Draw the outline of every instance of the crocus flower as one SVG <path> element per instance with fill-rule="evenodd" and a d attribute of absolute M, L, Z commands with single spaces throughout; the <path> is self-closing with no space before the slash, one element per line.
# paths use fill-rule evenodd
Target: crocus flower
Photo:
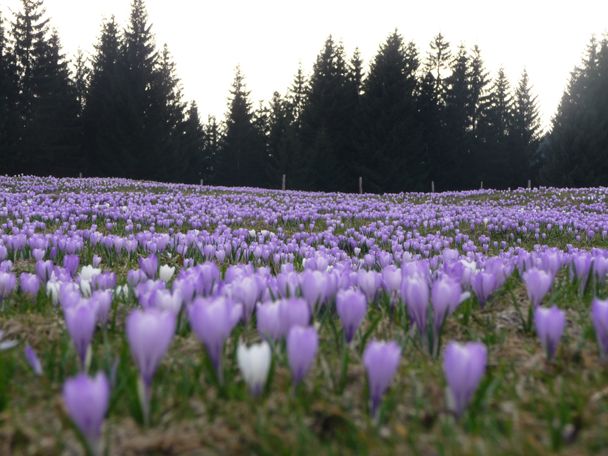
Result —
<path fill-rule="evenodd" d="M 402 285 L 402 295 L 406 304 L 407 304 L 408 312 L 416 325 L 420 334 L 425 333 L 429 299 L 429 287 L 424 277 L 414 273 L 403 278 Z"/>
<path fill-rule="evenodd" d="M 336 298 L 336 309 L 342 323 L 347 343 L 350 343 L 356 331 L 364 317 L 367 311 L 367 303 L 366 296 L 358 290 L 352 289 L 338 291 Z"/>
<path fill-rule="evenodd" d="M 87 362 L 87 355 L 94 332 L 96 323 L 97 315 L 95 306 L 88 300 L 82 299 L 76 304 L 64 307 L 64 313 L 67 330 L 71 337 L 80 361 L 82 369 L 85 371 Z"/>
<path fill-rule="evenodd" d="M 540 305 L 544 296 L 546 295 L 552 285 L 553 277 L 550 273 L 540 269 L 532 268 L 523 273 L 523 280 L 527 289 L 528 296 L 534 307 L 536 307 Z"/>
<path fill-rule="evenodd" d="M 366 347 L 363 356 L 363 361 L 367 374 L 369 389 L 371 409 L 371 415 L 375 416 L 382 397 L 388 388 L 396 372 L 400 360 L 401 350 L 397 343 L 393 341 L 386 342 L 376 341 L 371 341 Z"/>
<path fill-rule="evenodd" d="M 11 294 L 15 290 L 17 282 L 16 281 L 16 277 L 14 273 L 8 272 L 0 272 L 0 303 Z"/>
<path fill-rule="evenodd" d="M 170 281 L 173 276 L 175 272 L 175 267 L 172 267 L 168 265 L 161 265 L 159 271 L 159 277 L 162 281 L 166 282 Z"/>
<path fill-rule="evenodd" d="M 362 269 L 358 271 L 357 276 L 357 282 L 360 290 L 364 293 L 366 297 L 368 302 L 372 302 L 374 299 L 378 290 L 381 285 L 381 278 L 380 274 L 373 270 L 367 271 Z"/>
<path fill-rule="evenodd" d="M 326 276 L 320 271 L 305 270 L 301 276 L 301 285 L 302 295 L 308 304 L 311 312 L 314 313 L 316 306 L 324 301 L 326 289 Z"/>
<path fill-rule="evenodd" d="M 257 319 L 257 328 L 258 332 L 261 336 L 269 338 L 276 341 L 281 338 L 282 334 L 280 315 L 280 309 L 281 305 L 280 300 L 276 302 L 267 302 L 263 304 L 259 303 L 257 305 L 256 315 Z"/>
<path fill-rule="evenodd" d="M 63 387 L 63 400 L 68 414 L 74 423 L 82 433 L 86 439 L 93 454 L 101 454 L 99 446 L 103 422 L 108 409 L 109 398 L 110 394 L 110 388 L 106 375 L 100 372 L 94 377 L 90 377 L 83 373 L 71 378 L 67 379 Z"/>
<path fill-rule="evenodd" d="M 147 257 L 139 259 L 139 265 L 140 269 L 144 272 L 149 279 L 153 279 L 156 277 L 158 269 L 158 261 L 157 256 L 153 254 Z"/>
<path fill-rule="evenodd" d="M 431 301 L 433 309 L 434 321 L 434 328 L 436 333 L 439 333 L 441 327 L 447 316 L 456 310 L 460 303 L 470 295 L 467 293 L 463 293 L 460 284 L 455 280 L 448 276 L 443 276 L 433 282 L 431 289 Z"/>
<path fill-rule="evenodd" d="M 24 352 L 26 360 L 32 369 L 34 373 L 38 376 L 42 375 L 42 366 L 40 361 L 36 353 L 28 343 L 25 347 Z"/>
<path fill-rule="evenodd" d="M 293 326 L 289 332 L 287 339 L 287 352 L 289 365 L 292 373 L 294 384 L 299 384 L 305 376 L 311 367 L 318 349 L 318 336 L 317 331 L 314 326 L 306 328 L 299 326 Z"/>
<path fill-rule="evenodd" d="M 309 305 L 304 299 L 298 298 L 289 298 L 280 301 L 279 316 L 282 336 L 286 336 L 288 333 L 291 327 L 299 325 L 300 326 L 308 326 L 311 318 Z"/>
<path fill-rule="evenodd" d="M 176 319 L 174 313 L 154 309 L 140 310 L 139 309 L 131 312 L 127 318 L 126 325 L 126 329 L 127 337 L 133 357 L 138 367 L 142 380 L 148 388 L 151 384 L 153 376 L 161 360 L 167 351 L 175 333 Z"/>
<path fill-rule="evenodd" d="M 449 393 L 454 411 L 459 418 L 461 416 L 472 398 L 485 372 L 487 361 L 487 350 L 484 344 L 477 342 L 471 342 L 463 344 L 452 341 L 447 346 L 444 355 L 443 369 L 447 380 Z"/>
<path fill-rule="evenodd" d="M 40 288 L 40 281 L 38 277 L 34 274 L 24 272 L 20 275 L 19 279 L 20 285 L 21 290 L 27 295 L 31 297 L 35 297 L 37 295 Z"/>
<path fill-rule="evenodd" d="M 252 345 L 248 347 L 243 344 L 239 344 L 237 351 L 237 360 L 240 371 L 252 394 L 256 396 L 260 394 L 265 386 L 271 363 L 271 352 L 269 344 L 265 341 Z"/>
<path fill-rule="evenodd" d="M 595 298 L 592 303 L 591 315 L 596 334 L 601 356 L 604 360 L 608 358 L 608 300 L 602 300 Z"/>
<path fill-rule="evenodd" d="M 195 299 L 188 309 L 188 313 L 190 324 L 198 340 L 204 344 L 211 361 L 221 382 L 221 357 L 225 341 L 229 336 L 232 330 L 241 317 L 242 305 L 235 305 L 229 298 L 220 297 L 218 298 L 199 298 Z"/>
<path fill-rule="evenodd" d="M 52 273 L 53 269 L 53 262 L 49 260 L 44 261 L 38 260 L 35 264 L 35 272 L 39 279 L 43 282 L 48 281 Z"/>
<path fill-rule="evenodd" d="M 108 320 L 112 302 L 112 290 L 96 290 L 91 296 L 89 300 L 96 308 L 96 320 L 99 325 L 104 326 Z"/>
<path fill-rule="evenodd" d="M 75 255 L 71 254 L 73 255 L 65 255 L 64 259 L 63 264 L 64 269 L 73 277 L 78 269 L 80 258 L 77 256 L 79 255 Z"/>
<path fill-rule="evenodd" d="M 536 308 L 534 317 L 536 330 L 542 345 L 546 351 L 547 357 L 550 361 L 553 358 L 564 330 L 565 324 L 565 312 L 556 306 L 552 306 L 551 308 L 544 308 L 540 306 Z"/>
<path fill-rule="evenodd" d="M 13 348 L 19 343 L 15 340 L 5 340 L 4 338 L 5 332 L 2 330 L 0 330 L 0 351 L 5 351 Z"/>
<path fill-rule="evenodd" d="M 497 288 L 497 278 L 495 274 L 491 272 L 483 271 L 478 271 L 472 276 L 471 281 L 471 285 L 474 292 L 478 299 L 480 306 L 483 307 L 490 296 Z"/>

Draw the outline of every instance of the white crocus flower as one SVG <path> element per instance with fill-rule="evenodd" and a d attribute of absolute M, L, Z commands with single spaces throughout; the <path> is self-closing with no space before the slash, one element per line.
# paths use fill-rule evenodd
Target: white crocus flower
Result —
<path fill-rule="evenodd" d="M 13 348 L 19 343 L 15 340 L 3 340 L 4 335 L 4 331 L 0 329 L 0 351 L 4 351 Z"/>
<path fill-rule="evenodd" d="M 53 305 L 57 305 L 60 286 L 60 282 L 53 280 L 49 280 L 46 285 L 46 294 L 50 297 L 53 304 Z"/>
<path fill-rule="evenodd" d="M 79 277 L 80 277 L 81 281 L 88 281 L 90 282 L 93 278 L 101 273 L 101 269 L 93 267 L 92 265 L 87 265 L 82 267 Z"/>
<path fill-rule="evenodd" d="M 167 282 L 173 277 L 175 271 L 175 267 L 173 267 L 166 265 L 161 265 L 159 271 L 159 276 L 162 281 Z"/>
<path fill-rule="evenodd" d="M 239 344 L 237 352 L 237 357 L 238 365 L 242 375 L 249 387 L 252 395 L 259 395 L 262 391 L 265 385 L 269 372 L 271 361 L 271 350 L 269 344 L 265 341 L 248 347 L 243 344 Z"/>

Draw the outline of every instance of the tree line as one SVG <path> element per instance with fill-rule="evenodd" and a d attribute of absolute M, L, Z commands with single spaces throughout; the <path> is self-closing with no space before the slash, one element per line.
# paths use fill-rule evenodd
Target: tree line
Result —
<path fill-rule="evenodd" d="M 358 50 L 348 56 L 341 43 L 329 36 L 319 54 L 309 75 L 300 67 L 286 93 L 275 92 L 271 100 L 254 107 L 241 70 L 237 68 L 224 121 L 210 117 L 202 122 L 195 102 L 186 103 L 168 47 L 157 48 L 143 0 L 133 0 L 127 28 L 122 29 L 112 17 L 103 23 L 95 49 L 89 59 L 80 52 L 71 63 L 62 53 L 58 33 L 51 28 L 41 0 L 22 0 L 22 7 L 10 22 L 0 19 L 0 173 L 69 176 L 111 176 L 168 181 L 239 186 L 280 187 L 282 174 L 287 176 L 287 188 L 330 191 L 357 191 L 357 178 L 362 175 L 365 192 L 429 191 L 432 180 L 437 190 L 478 188 L 482 180 L 487 187 L 500 188 L 525 186 L 528 179 L 546 184 L 569 185 L 602 184 L 608 175 L 605 153 L 607 137 L 608 54 L 606 41 L 592 41 L 582 66 L 574 71 L 549 133 L 541 134 L 537 102 L 526 71 L 513 87 L 501 68 L 493 79 L 485 68 L 479 48 L 452 47 L 441 34 L 437 35 L 424 55 L 395 30 L 387 37 L 366 69 Z"/>

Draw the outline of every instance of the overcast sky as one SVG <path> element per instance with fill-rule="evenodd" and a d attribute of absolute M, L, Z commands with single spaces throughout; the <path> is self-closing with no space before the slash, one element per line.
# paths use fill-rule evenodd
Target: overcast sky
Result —
<path fill-rule="evenodd" d="M 454 48 L 461 43 L 469 47 L 478 43 L 491 76 L 503 65 L 512 83 L 516 83 L 523 69 L 527 69 L 540 104 L 543 123 L 547 127 L 556 109 L 573 67 L 578 64 L 592 34 L 600 35 L 608 31 L 608 0 L 551 1 L 547 0 L 456 0 L 412 1 L 309 0 L 305 1 L 277 0 L 147 0 L 148 12 L 159 47 L 166 42 L 176 62 L 186 97 L 196 100 L 204 118 L 210 113 L 222 118 L 227 108 L 227 96 L 237 63 L 241 66 L 254 102 L 271 97 L 273 90 L 284 92 L 291 82 L 300 61 L 308 74 L 326 38 L 330 33 L 343 42 L 348 53 L 359 47 L 366 64 L 373 58 L 380 44 L 393 29 L 398 28 L 405 39 L 415 41 L 424 56 L 433 36 L 441 31 Z M 72 56 L 78 48 L 90 54 L 99 35 L 101 20 L 114 14 L 121 25 L 126 25 L 131 0 L 44 0 L 53 27 L 59 31 L 65 52 Z M 0 0 L 0 8 L 5 15 L 19 8 L 20 0 Z"/>

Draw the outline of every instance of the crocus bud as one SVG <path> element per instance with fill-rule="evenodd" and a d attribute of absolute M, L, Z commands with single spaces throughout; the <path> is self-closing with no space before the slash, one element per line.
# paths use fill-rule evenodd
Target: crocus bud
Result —
<path fill-rule="evenodd" d="M 258 303 L 256 312 L 258 333 L 262 336 L 276 341 L 280 339 L 282 335 L 282 331 L 280 317 L 280 302 L 267 302 L 263 304 Z"/>
<path fill-rule="evenodd" d="M 26 360 L 32 369 L 34 373 L 38 376 L 42 375 L 42 366 L 40 361 L 36 353 L 31 346 L 27 344 L 24 350 Z"/>
<path fill-rule="evenodd" d="M 103 422 L 108 409 L 109 398 L 110 394 L 110 387 L 105 374 L 99 373 L 94 377 L 88 377 L 86 374 L 82 373 L 74 377 L 67 379 L 63 387 L 63 400 L 68 414 L 74 423 L 82 433 L 86 439 L 93 454 L 101 454 L 99 446 Z"/>
<path fill-rule="evenodd" d="M 468 298 L 468 293 L 463 294 L 459 283 L 455 280 L 448 276 L 442 276 L 433 283 L 431 290 L 431 301 L 433 309 L 434 321 L 434 328 L 436 333 L 438 333 L 442 325 L 448 315 L 455 311 L 462 300 Z"/>
<path fill-rule="evenodd" d="M 458 417 L 460 417 L 469 403 L 485 372 L 487 361 L 487 350 L 484 344 L 477 342 L 473 342 L 462 344 L 452 341 L 447 346 L 444 355 L 443 369 L 447 380 L 451 406 Z"/>
<path fill-rule="evenodd" d="M 159 271 L 159 277 L 162 281 L 166 282 L 170 281 L 173 276 L 175 272 L 175 267 L 173 267 L 166 265 L 161 265 Z"/>
<path fill-rule="evenodd" d="M 64 313 L 67 330 L 71 337 L 80 361 L 82 369 L 85 370 L 87 363 L 87 355 L 96 325 L 97 313 L 95 306 L 87 300 L 81 299 L 78 303 L 64 307 Z"/>
<path fill-rule="evenodd" d="M 126 325 L 126 329 L 127 337 L 131 351 L 139 370 L 142 379 L 145 385 L 149 387 L 151 384 L 153 376 L 161 360 L 167 351 L 175 333 L 176 319 L 174 313 L 153 309 L 135 310 L 131 312 L 127 318 Z"/>
<path fill-rule="evenodd" d="M 287 339 L 287 351 L 289 364 L 292 374 L 293 380 L 296 385 L 300 383 L 311 367 L 317 352 L 318 346 L 318 335 L 316 330 L 313 326 L 306 328 L 300 326 L 296 326 L 290 329 Z"/>
<path fill-rule="evenodd" d="M 367 311 L 367 303 L 366 296 L 360 291 L 353 289 L 339 291 L 336 297 L 336 309 L 343 326 L 346 342 L 350 343 L 361 322 L 365 316 Z"/>
<path fill-rule="evenodd" d="M 156 277 L 158 269 L 158 261 L 157 256 L 153 254 L 147 257 L 139 259 L 139 265 L 140 269 L 144 272 L 149 279 L 153 279 Z"/>
<path fill-rule="evenodd" d="M 8 272 L 0 272 L 0 303 L 4 299 L 8 297 L 15 289 L 17 283 L 15 274 Z"/>
<path fill-rule="evenodd" d="M 265 341 L 248 347 L 243 344 L 239 344 L 237 351 L 237 360 L 240 371 L 252 394 L 256 396 L 260 394 L 265 386 L 271 363 L 271 352 L 269 344 Z"/>
<path fill-rule="evenodd" d="M 565 324 L 565 312 L 556 306 L 552 306 L 551 308 L 536 307 L 534 318 L 536 330 L 542 345 L 546 351 L 547 357 L 550 361 L 554 356 L 556 351 L 561 337 L 563 333 Z"/>
<path fill-rule="evenodd" d="M 483 307 L 490 296 L 496 289 L 498 285 L 497 277 L 494 273 L 485 271 L 478 271 L 471 277 L 471 285 L 474 292 L 478 299 L 480 306 Z"/>
<path fill-rule="evenodd" d="M 541 305 L 542 300 L 549 290 L 552 284 L 553 277 L 550 273 L 540 269 L 532 268 L 523 273 L 523 280 L 527 289 L 528 296 L 534 307 Z"/>
<path fill-rule="evenodd" d="M 418 274 L 404 276 L 402 283 L 402 295 L 407 306 L 409 315 L 413 320 L 417 327 L 420 334 L 425 333 L 429 300 L 429 287 L 424 277 Z"/>
<path fill-rule="evenodd" d="M 221 357 L 225 341 L 229 336 L 232 330 L 242 316 L 242 305 L 236 305 L 230 300 L 224 297 L 214 298 L 199 298 L 195 299 L 188 309 L 188 313 L 190 324 L 198 340 L 204 344 L 213 365 L 221 382 Z"/>
<path fill-rule="evenodd" d="M 608 358 L 608 300 L 602 300 L 595 298 L 592 303 L 591 315 L 601 356 L 604 360 Z"/>
<path fill-rule="evenodd" d="M 367 372 L 371 408 L 371 415 L 375 416 L 382 397 L 388 388 L 396 372 L 400 360 L 401 350 L 397 343 L 393 341 L 385 342 L 375 341 L 371 341 L 365 349 L 363 356 L 364 365 Z"/>
<path fill-rule="evenodd" d="M 35 297 L 38 293 L 40 288 L 40 281 L 38 277 L 34 274 L 24 272 L 20 275 L 19 279 L 20 285 L 21 290 L 27 295 L 31 297 Z"/>

